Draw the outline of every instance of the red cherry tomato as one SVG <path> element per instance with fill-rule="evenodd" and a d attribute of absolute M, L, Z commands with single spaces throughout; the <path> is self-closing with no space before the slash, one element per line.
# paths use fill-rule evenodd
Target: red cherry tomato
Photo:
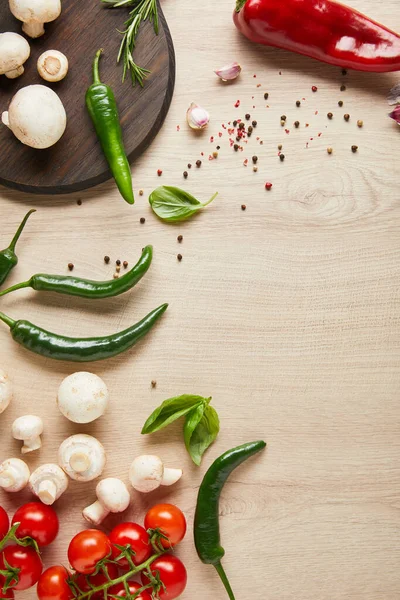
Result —
<path fill-rule="evenodd" d="M 37 586 L 37 596 L 39 600 L 71 600 L 73 597 L 73 593 L 67 582 L 70 575 L 66 568 L 62 566 L 53 566 L 44 571 L 40 577 Z"/>
<path fill-rule="evenodd" d="M 149 539 L 149 535 L 143 527 L 135 523 L 129 522 L 118 524 L 109 534 L 109 538 L 112 544 L 112 555 L 114 560 L 122 553 L 115 545 L 125 546 L 129 544 L 131 549 L 135 553 L 132 557 L 132 561 L 136 566 L 141 564 L 147 560 L 152 554 L 152 548 Z M 118 562 L 121 568 L 128 568 L 129 566 L 128 562 L 125 558 L 121 558 Z"/>
<path fill-rule="evenodd" d="M 0 508 L 0 540 L 4 538 L 7 533 L 9 529 L 9 519 L 7 514 L 5 510 L 1 507 Z"/>
<path fill-rule="evenodd" d="M 112 580 L 118 578 L 118 569 L 116 565 L 111 563 L 106 565 L 108 575 L 109 579 L 107 577 L 103 571 L 100 572 L 95 575 L 86 576 L 80 573 L 76 579 L 76 582 L 79 588 L 83 592 L 87 592 L 92 588 L 101 586 L 110 579 Z M 91 599 L 94 600 L 104 600 L 104 595 L 103 591 L 99 591 L 99 592 L 92 594 Z"/>
<path fill-rule="evenodd" d="M 20 570 L 16 579 L 16 583 L 12 586 L 14 590 L 24 590 L 29 588 L 36 584 L 42 571 L 43 566 L 40 558 L 33 547 L 24 547 L 16 545 L 10 545 L 5 548 L 0 556 L 0 569 L 7 571 L 6 562 L 12 567 Z"/>
<path fill-rule="evenodd" d="M 109 588 L 108 593 L 111 596 L 123 597 L 127 597 L 126 589 L 123 583 L 119 583 Z M 132 596 L 143 586 L 134 581 L 128 581 L 129 591 Z M 146 589 L 140 593 L 140 595 L 135 597 L 135 600 L 153 600 L 151 595 Z"/>
<path fill-rule="evenodd" d="M 187 526 L 185 517 L 181 510 L 177 506 L 169 504 L 159 504 L 150 509 L 146 514 L 144 524 L 146 529 L 160 529 L 162 533 L 168 537 L 168 540 L 162 539 L 160 541 L 164 548 L 169 548 L 174 546 L 180 542 L 185 536 Z"/>
<path fill-rule="evenodd" d="M 111 543 L 108 537 L 101 531 L 93 529 L 89 529 L 81 532 L 74 536 L 69 545 L 68 552 L 68 559 L 70 564 L 77 572 L 90 575 L 95 571 L 97 563 L 111 553 Z"/>
<path fill-rule="evenodd" d="M 3 599 L 9 599 L 13 600 L 15 597 L 13 590 L 10 588 L 4 592 L 3 592 L 2 588 L 3 588 L 5 582 L 5 578 L 4 577 L 0 575 L 0 598 Z"/>
<path fill-rule="evenodd" d="M 179 559 L 173 555 L 166 554 L 154 560 L 151 566 L 151 571 L 155 576 L 158 571 L 161 580 L 165 587 L 160 589 L 158 593 L 160 600 L 173 600 L 182 594 L 186 587 L 187 581 L 187 572 L 185 567 Z M 141 578 L 144 585 L 148 584 L 149 580 L 143 572 Z"/>
<path fill-rule="evenodd" d="M 20 507 L 16 512 L 12 520 L 12 525 L 21 522 L 16 533 L 18 538 L 22 538 L 28 536 L 33 538 L 39 546 L 46 546 L 52 543 L 58 534 L 59 528 L 59 523 L 57 515 L 52 507 L 43 504 L 39 502 L 31 502 Z"/>

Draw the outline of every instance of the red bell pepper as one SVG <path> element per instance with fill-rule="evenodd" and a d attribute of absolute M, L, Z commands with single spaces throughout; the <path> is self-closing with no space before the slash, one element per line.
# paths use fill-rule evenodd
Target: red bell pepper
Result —
<path fill-rule="evenodd" d="M 237 0 L 234 18 L 235 25 L 246 37 L 255 42 L 284 49 L 302 54 L 339 67 L 371 72 L 386 72 L 400 70 L 400 35 L 351 8 L 332 0 Z"/>

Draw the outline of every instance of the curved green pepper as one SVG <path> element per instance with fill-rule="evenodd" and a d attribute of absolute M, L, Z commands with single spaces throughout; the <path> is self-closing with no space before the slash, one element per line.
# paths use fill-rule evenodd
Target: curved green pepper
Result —
<path fill-rule="evenodd" d="M 0 312 L 0 320 L 8 325 L 12 336 L 15 341 L 27 349 L 35 353 L 52 359 L 76 362 L 88 362 L 101 360 L 113 357 L 129 349 L 148 333 L 167 308 L 169 304 L 164 304 L 151 312 L 139 322 L 121 332 L 106 337 L 78 338 L 70 338 L 52 333 L 34 325 L 28 321 L 22 320 L 16 321 Z"/>
<path fill-rule="evenodd" d="M 12 270 L 18 263 L 18 258 L 15 252 L 15 248 L 21 234 L 24 228 L 27 221 L 32 213 L 36 212 L 36 210 L 32 208 L 25 216 L 13 238 L 10 244 L 7 248 L 0 252 L 0 286 L 3 284 Z"/>
<path fill-rule="evenodd" d="M 140 259 L 132 269 L 119 278 L 105 281 L 98 281 L 79 278 L 68 276 L 63 276 L 44 274 L 38 274 L 34 275 L 27 281 L 15 285 L 1 292 L 0 297 L 17 290 L 29 287 L 37 291 L 46 291 L 92 299 L 101 299 L 118 296 L 134 287 L 146 273 L 151 265 L 153 253 L 152 246 L 146 246 L 143 250 Z"/>
<path fill-rule="evenodd" d="M 222 489 L 231 472 L 253 455 L 267 447 L 265 441 L 255 441 L 229 450 L 215 460 L 205 475 L 199 490 L 194 523 L 194 536 L 196 549 L 200 559 L 204 563 L 214 565 L 224 585 L 230 600 L 235 600 L 233 592 L 221 563 L 221 559 L 226 552 L 220 543 L 219 512 L 219 500 Z"/>
<path fill-rule="evenodd" d="M 103 151 L 118 188 L 124 200 L 130 204 L 134 204 L 134 197 L 132 185 L 132 177 L 129 162 L 125 152 L 117 105 L 113 91 L 108 85 L 101 83 L 99 75 L 99 60 L 102 53 L 102 48 L 96 54 L 93 66 L 93 83 L 88 89 L 86 93 L 86 105 L 92 120 Z"/>

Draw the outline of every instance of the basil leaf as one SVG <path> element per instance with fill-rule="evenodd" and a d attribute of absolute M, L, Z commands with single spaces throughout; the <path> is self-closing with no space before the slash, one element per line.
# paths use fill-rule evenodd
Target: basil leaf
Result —
<path fill-rule="evenodd" d="M 179 188 L 171 186 L 160 186 L 151 193 L 149 198 L 149 202 L 156 215 L 161 219 L 168 222 L 175 222 L 182 221 L 189 218 L 214 200 L 218 193 L 215 193 L 208 202 L 202 203 L 189 193 Z"/>
<path fill-rule="evenodd" d="M 148 434 L 153 433 L 162 429 L 189 412 L 195 407 L 196 407 L 208 401 L 201 396 L 186 394 L 180 396 L 171 398 L 164 401 L 149 417 L 145 423 L 142 430 L 141 434 Z"/>
<path fill-rule="evenodd" d="M 218 415 L 214 408 L 207 403 L 199 406 L 194 409 L 187 415 L 184 428 L 185 445 L 194 463 L 198 466 L 200 466 L 203 454 L 207 449 L 215 440 L 219 432 L 220 426 Z"/>

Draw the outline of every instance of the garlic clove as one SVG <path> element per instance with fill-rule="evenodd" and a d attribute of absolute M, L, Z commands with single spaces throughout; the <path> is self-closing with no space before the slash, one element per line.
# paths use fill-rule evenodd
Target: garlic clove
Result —
<path fill-rule="evenodd" d="M 393 86 L 388 95 L 388 104 L 391 105 L 395 105 L 400 104 L 400 83 Z"/>
<path fill-rule="evenodd" d="M 239 63 L 235 62 L 224 66 L 214 71 L 217 76 L 223 81 L 231 81 L 236 79 L 240 74 L 242 69 Z"/>
<path fill-rule="evenodd" d="M 204 109 L 198 105 L 196 103 L 192 102 L 187 111 L 186 117 L 188 125 L 193 129 L 200 130 L 206 127 L 209 122 L 210 117 L 208 112 Z"/>
<path fill-rule="evenodd" d="M 396 107 L 389 115 L 389 117 L 396 121 L 399 126 L 400 124 L 400 104 L 396 106 Z"/>

